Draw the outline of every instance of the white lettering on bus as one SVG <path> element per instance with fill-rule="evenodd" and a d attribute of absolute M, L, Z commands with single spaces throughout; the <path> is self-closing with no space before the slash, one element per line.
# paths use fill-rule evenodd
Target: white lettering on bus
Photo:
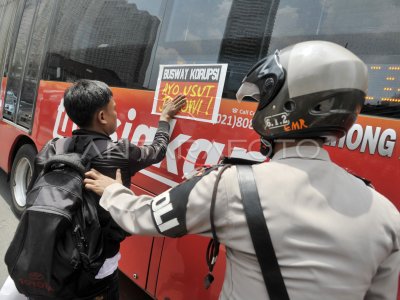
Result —
<path fill-rule="evenodd" d="M 179 148 L 187 141 L 192 137 L 184 134 L 180 134 L 172 140 L 169 144 L 167 150 L 166 160 L 167 164 L 167 168 L 168 172 L 178 175 L 177 163 L 176 154 L 176 150 Z"/>
<path fill-rule="evenodd" d="M 207 165 L 212 165 L 217 164 L 222 154 L 225 145 L 221 143 L 215 142 L 211 142 L 205 139 L 198 139 L 193 142 L 188 152 L 187 158 L 184 163 L 183 168 L 183 174 L 188 174 L 192 172 L 196 168 L 196 164 L 195 164 L 199 157 L 200 153 L 207 153 L 207 157 L 205 163 Z"/>
<path fill-rule="evenodd" d="M 391 157 L 394 149 L 396 138 L 396 131 L 392 129 L 386 129 L 382 134 L 379 143 L 378 148 L 379 155 Z"/>
<path fill-rule="evenodd" d="M 53 130 L 53 138 L 58 137 L 62 137 L 62 136 L 58 134 L 59 126 L 61 119 L 61 117 L 64 111 L 65 111 L 63 103 L 63 99 L 61 99 L 60 103 L 57 109 L 57 114 L 54 127 Z M 67 115 L 65 114 L 64 118 L 67 118 Z"/>
<path fill-rule="evenodd" d="M 358 148 L 362 140 L 363 136 L 363 129 L 361 125 L 357 124 L 355 124 L 355 125 L 351 127 L 347 135 L 346 136 L 346 145 L 349 150 L 354 150 Z"/>
<path fill-rule="evenodd" d="M 160 232 L 163 232 L 180 225 L 176 217 L 170 220 L 164 221 L 163 218 L 164 215 L 173 210 L 173 206 L 170 202 L 170 197 L 169 192 L 164 192 L 166 193 L 161 194 L 153 199 L 151 206 L 153 213 L 154 219 Z"/>
<path fill-rule="evenodd" d="M 132 128 L 132 123 L 128 122 L 126 122 L 121 138 L 128 138 L 130 132 Z M 133 121 L 136 117 L 136 110 L 133 108 L 131 108 L 128 112 L 127 116 L 129 121 Z"/>
<path fill-rule="evenodd" d="M 346 135 L 337 141 L 332 142 L 327 145 L 342 148 L 345 146 L 350 150 L 354 150 L 358 149 L 362 153 L 366 152 L 367 147 L 370 154 L 375 154 L 377 149 L 379 155 L 385 157 L 391 157 L 394 150 L 397 137 L 396 131 L 392 129 L 386 129 L 382 132 L 382 127 L 373 127 L 369 125 L 366 126 L 365 129 L 359 124 L 354 124 L 350 129 Z"/>

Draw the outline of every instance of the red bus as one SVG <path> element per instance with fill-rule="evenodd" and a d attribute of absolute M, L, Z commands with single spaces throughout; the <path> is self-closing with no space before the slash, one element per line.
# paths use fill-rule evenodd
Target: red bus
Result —
<path fill-rule="evenodd" d="M 215 124 L 179 119 L 173 122 L 171 141 L 166 159 L 161 163 L 144 170 L 133 177 L 131 187 L 135 192 L 155 195 L 180 182 L 185 174 L 194 170 L 198 164 L 216 164 L 222 155 L 264 160 L 259 153 L 259 139 L 251 127 L 251 118 L 256 106 L 253 102 L 237 103 L 234 99 L 242 78 L 256 61 L 277 49 L 305 40 L 328 40 L 345 46 L 366 62 L 369 68 L 369 89 L 362 115 L 346 136 L 326 147 L 335 162 L 372 181 L 376 189 L 390 199 L 400 209 L 400 149 L 397 136 L 400 130 L 400 4 L 392 0 L 356 0 L 352 1 L 332 0 L 204 0 L 0 0 L 0 71 L 2 75 L 0 99 L 0 167 L 9 174 L 13 210 L 18 215 L 24 210 L 26 187 L 31 175 L 34 156 L 49 139 L 58 136 L 69 136 L 75 126 L 66 115 L 62 103 L 63 91 L 71 81 L 81 78 L 102 80 L 111 86 L 117 103 L 119 126 L 112 139 L 129 138 L 133 143 L 142 144 L 153 138 L 159 116 L 151 114 L 153 100 L 160 64 L 199 64 L 228 63 L 218 120 Z M 208 291 L 203 288 L 203 279 L 207 271 L 205 256 L 208 239 L 190 236 L 178 239 L 133 236 L 122 243 L 120 270 L 151 297 L 159 299 L 217 299 L 223 279 L 225 262 L 222 254 L 217 265 L 216 281 Z"/>

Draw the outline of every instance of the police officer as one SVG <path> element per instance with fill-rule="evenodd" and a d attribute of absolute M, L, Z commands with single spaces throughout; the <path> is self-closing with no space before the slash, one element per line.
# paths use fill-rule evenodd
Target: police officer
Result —
<path fill-rule="evenodd" d="M 399 250 L 400 219 L 398 211 L 390 201 L 367 185 L 332 162 L 322 146 L 325 142 L 342 137 L 354 123 L 365 99 L 367 87 L 367 67 L 361 60 L 348 50 L 336 44 L 322 41 L 311 41 L 293 45 L 265 58 L 252 68 L 245 78 L 237 94 L 238 100 L 248 97 L 256 99 L 259 103 L 253 119 L 253 127 L 261 137 L 265 152 L 272 156 L 270 162 L 253 165 L 252 169 L 263 211 L 280 268 L 290 299 L 308 300 L 319 299 L 345 300 L 378 299 L 396 299 L 400 261 Z M 211 236 L 210 214 L 211 192 L 221 171 L 212 169 L 190 179 L 154 198 L 147 196 L 138 196 L 118 182 L 95 171 L 88 172 L 85 182 L 87 188 L 102 195 L 100 203 L 125 230 L 133 234 L 180 236 L 187 234 L 196 234 Z M 224 284 L 219 299 L 269 299 L 246 222 L 237 176 L 237 167 L 231 166 L 221 176 L 216 193 L 215 212 L 215 229 L 219 239 L 226 247 L 227 264 Z"/>

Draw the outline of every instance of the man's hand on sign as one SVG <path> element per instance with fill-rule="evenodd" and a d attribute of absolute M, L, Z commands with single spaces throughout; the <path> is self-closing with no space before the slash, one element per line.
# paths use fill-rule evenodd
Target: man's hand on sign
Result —
<path fill-rule="evenodd" d="M 164 102 L 163 107 L 160 118 L 161 121 L 165 121 L 169 122 L 170 120 L 174 118 L 174 117 L 186 103 L 186 95 L 179 94 L 172 99 L 170 99 Z"/>

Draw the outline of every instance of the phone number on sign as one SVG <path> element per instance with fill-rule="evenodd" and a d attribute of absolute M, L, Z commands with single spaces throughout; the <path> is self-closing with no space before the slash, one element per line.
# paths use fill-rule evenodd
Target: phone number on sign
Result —
<path fill-rule="evenodd" d="M 221 124 L 222 125 L 230 126 L 232 128 L 238 127 L 243 128 L 253 129 L 252 124 L 252 118 L 238 117 L 235 115 L 231 116 L 233 115 L 218 114 L 217 123 Z"/>

